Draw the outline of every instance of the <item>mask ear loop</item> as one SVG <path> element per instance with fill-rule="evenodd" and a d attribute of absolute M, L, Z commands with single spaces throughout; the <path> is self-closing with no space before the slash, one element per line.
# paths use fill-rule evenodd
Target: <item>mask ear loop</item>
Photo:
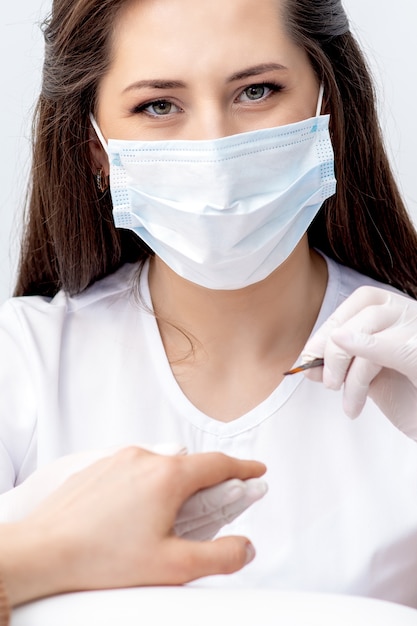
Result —
<path fill-rule="evenodd" d="M 98 138 L 103 148 L 108 156 L 109 156 L 108 148 L 107 143 L 92 113 L 89 114 L 89 115 L 91 123 Z"/>
<path fill-rule="evenodd" d="M 316 117 L 319 117 L 321 114 L 322 107 L 324 94 L 324 85 L 322 82 L 320 85 L 316 113 Z"/>

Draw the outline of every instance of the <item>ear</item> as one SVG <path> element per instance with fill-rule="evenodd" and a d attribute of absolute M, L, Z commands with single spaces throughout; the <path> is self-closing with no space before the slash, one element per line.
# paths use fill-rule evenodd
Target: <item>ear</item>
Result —
<path fill-rule="evenodd" d="M 89 134 L 89 146 L 91 157 L 91 162 L 94 173 L 99 170 L 103 170 L 106 177 L 108 177 L 110 172 L 109 163 L 108 157 L 93 127 L 90 125 Z"/>

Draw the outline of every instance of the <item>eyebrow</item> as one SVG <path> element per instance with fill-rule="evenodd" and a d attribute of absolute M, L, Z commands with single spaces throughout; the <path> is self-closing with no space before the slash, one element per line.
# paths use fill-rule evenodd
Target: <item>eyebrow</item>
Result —
<path fill-rule="evenodd" d="M 228 83 L 248 78 L 265 73 L 269 71 L 277 71 L 275 70 L 284 71 L 289 69 L 283 65 L 276 63 L 264 63 L 249 68 L 239 72 L 234 73 L 227 81 Z"/>
<path fill-rule="evenodd" d="M 123 94 L 135 90 L 146 88 L 160 89 L 162 90 L 171 89 L 186 88 L 186 84 L 182 81 L 157 79 L 152 79 L 148 80 L 142 80 L 134 82 L 123 90 Z M 229 83 L 259 75 L 271 71 L 284 71 L 289 69 L 283 65 L 276 63 L 266 63 L 264 64 L 260 64 L 232 74 L 227 80 L 227 83 Z"/>
<path fill-rule="evenodd" d="M 166 80 L 158 79 L 152 80 L 143 80 L 135 82 L 130 85 L 123 90 L 123 94 L 124 93 L 134 90 L 145 88 L 164 89 L 168 89 L 185 88 L 186 86 L 185 82 L 179 81 Z"/>

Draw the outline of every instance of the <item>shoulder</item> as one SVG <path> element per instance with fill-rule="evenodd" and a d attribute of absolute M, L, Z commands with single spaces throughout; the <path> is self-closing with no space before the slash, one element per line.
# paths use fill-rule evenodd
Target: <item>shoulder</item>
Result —
<path fill-rule="evenodd" d="M 59 292 L 49 303 L 54 307 L 64 307 L 67 312 L 73 312 L 87 307 L 96 305 L 101 303 L 105 306 L 107 301 L 125 297 L 132 292 L 140 274 L 140 266 L 137 264 L 125 264 L 115 272 L 96 282 L 84 291 L 74 296 L 70 296 L 64 292 Z"/>
<path fill-rule="evenodd" d="M 63 291 L 59 291 L 54 298 L 38 296 L 13 297 L 7 300 L 0 307 L 0 322 L 21 318 L 40 315 L 75 311 L 101 301 L 123 295 L 132 290 L 136 278 L 139 274 L 139 267 L 135 264 L 125 264 L 114 273 L 96 282 L 80 294 L 72 296 Z"/>
<path fill-rule="evenodd" d="M 328 291 L 332 293 L 337 300 L 337 305 L 350 296 L 354 291 L 363 286 L 369 286 L 390 291 L 397 293 L 403 293 L 394 287 L 388 284 L 379 281 L 357 271 L 349 267 L 340 264 L 326 256 L 320 252 L 326 261 L 328 269 Z"/>
<path fill-rule="evenodd" d="M 0 349 L 4 355 L 5 351 L 20 351 L 28 358 L 49 346 L 59 343 L 59 338 L 75 317 L 80 320 L 85 318 L 97 320 L 107 312 L 112 311 L 114 316 L 118 313 L 113 310 L 126 305 L 130 300 L 126 292 L 132 292 L 139 269 L 136 264 L 127 264 L 114 273 L 97 282 L 80 294 L 73 297 L 62 291 L 52 299 L 39 296 L 16 297 L 8 299 L 0 308 Z M 119 307 L 114 305 L 119 302 Z"/>

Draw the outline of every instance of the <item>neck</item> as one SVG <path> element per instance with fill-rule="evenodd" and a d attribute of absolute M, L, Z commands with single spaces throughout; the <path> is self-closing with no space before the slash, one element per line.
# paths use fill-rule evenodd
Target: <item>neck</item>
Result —
<path fill-rule="evenodd" d="M 327 280 L 326 264 L 320 255 L 309 249 L 305 236 L 287 261 L 263 281 L 242 289 L 230 291 L 212 290 L 201 287 L 180 277 L 158 258 L 152 259 L 149 277 L 150 290 L 162 337 L 168 357 L 173 362 L 183 359 L 190 351 L 190 338 L 193 345 L 193 358 L 203 355 L 214 363 L 236 362 L 246 355 L 256 359 L 271 358 L 289 366 L 293 364 L 309 335 L 317 317 L 325 291 Z"/>

